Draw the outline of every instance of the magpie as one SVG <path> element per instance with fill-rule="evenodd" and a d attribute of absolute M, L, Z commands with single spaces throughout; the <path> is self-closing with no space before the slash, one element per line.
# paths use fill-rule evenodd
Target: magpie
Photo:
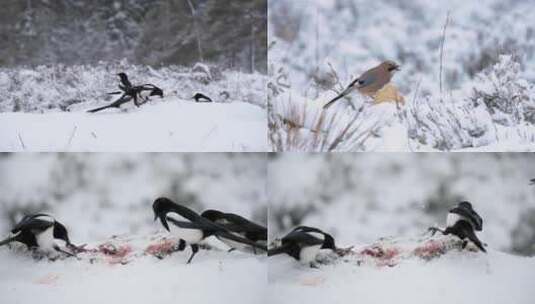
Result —
<path fill-rule="evenodd" d="M 187 262 L 189 264 L 199 249 L 199 243 L 206 238 L 213 235 L 219 238 L 225 238 L 240 243 L 246 244 L 253 247 L 267 251 L 266 246 L 263 246 L 244 238 L 235 235 L 225 228 L 201 216 L 192 210 L 184 206 L 180 205 L 165 197 L 160 197 L 155 200 L 153 204 L 154 220 L 160 219 L 161 223 L 167 231 L 176 236 L 180 239 L 178 249 L 180 251 L 184 250 L 188 243 L 193 251 Z M 173 215 L 168 213 L 174 213 Z"/>
<path fill-rule="evenodd" d="M 0 247 L 15 241 L 24 244 L 29 250 L 36 251 L 52 256 L 57 257 L 61 253 L 65 254 L 68 256 L 74 256 L 73 253 L 66 251 L 61 248 L 63 244 L 68 248 L 74 252 L 77 247 L 71 243 L 68 234 L 66 227 L 48 214 L 38 213 L 39 214 L 28 215 L 22 218 L 22 219 L 11 231 L 11 236 L 0 242 Z"/>
<path fill-rule="evenodd" d="M 268 251 L 268 256 L 278 255 L 284 253 L 303 263 L 313 266 L 317 255 L 321 249 L 330 249 L 334 251 L 336 250 L 335 241 L 331 235 L 316 228 L 305 226 L 298 226 L 285 236 L 282 238 L 280 247 L 273 248 Z"/>
<path fill-rule="evenodd" d="M 150 96 L 159 96 L 163 99 L 163 90 L 160 88 L 152 84 L 145 84 L 137 86 L 133 86 L 125 73 L 121 72 L 122 73 L 117 74 L 120 79 L 120 83 L 118 86 L 121 91 L 111 92 L 107 94 L 113 95 L 118 94 L 123 94 L 119 99 L 108 105 L 90 110 L 87 112 L 93 113 L 109 108 L 113 107 L 118 108 L 123 104 L 132 100 L 137 108 L 142 105 L 148 101 Z M 137 100 L 141 98 L 141 102 Z"/>
<path fill-rule="evenodd" d="M 213 102 L 212 99 L 211 99 L 205 95 L 200 93 L 196 93 L 193 97 L 194 98 L 196 102 Z"/>
<path fill-rule="evenodd" d="M 222 226 L 235 235 L 246 239 L 259 245 L 266 246 L 267 242 L 267 228 L 250 221 L 247 219 L 236 214 L 230 213 L 226 213 L 216 210 L 211 209 L 203 212 L 201 216 L 221 226 Z M 256 248 L 242 243 L 227 239 L 223 237 L 215 236 L 221 241 L 230 247 L 229 252 L 237 249 L 241 251 L 248 251 L 252 248 L 253 252 L 256 253 Z"/>
<path fill-rule="evenodd" d="M 486 251 L 482 243 L 477 237 L 474 231 L 482 231 L 483 225 L 483 220 L 479 215 L 472 207 L 471 203 L 466 201 L 462 201 L 454 208 L 449 211 L 446 222 L 446 229 L 444 230 L 434 227 L 429 228 L 432 232 L 433 236 L 438 231 L 445 235 L 452 234 L 460 238 L 463 242 L 462 248 L 464 249 L 468 242 L 464 239 L 467 239 L 474 243 L 481 251 L 486 252 Z"/>

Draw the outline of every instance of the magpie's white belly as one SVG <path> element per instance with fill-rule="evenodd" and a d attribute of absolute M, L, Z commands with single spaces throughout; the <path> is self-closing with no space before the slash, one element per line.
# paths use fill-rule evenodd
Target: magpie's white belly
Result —
<path fill-rule="evenodd" d="M 50 226 L 50 227 L 43 231 L 43 232 L 36 234 L 36 241 L 39 247 L 39 250 L 45 252 L 53 252 L 57 251 L 54 248 L 58 246 L 55 241 L 54 237 L 53 236 L 53 226 Z"/>
<path fill-rule="evenodd" d="M 447 221 L 446 223 L 447 227 L 451 227 L 455 225 L 458 221 L 463 220 L 464 220 L 464 217 L 463 217 L 458 214 L 449 212 L 447 216 Z"/>
<path fill-rule="evenodd" d="M 177 227 L 171 223 L 169 224 L 170 232 L 173 236 L 174 236 L 179 238 L 190 244 L 195 244 L 200 242 L 203 238 L 203 233 L 201 230 L 195 229 L 188 229 Z"/>
<path fill-rule="evenodd" d="M 321 246 L 322 245 L 314 245 L 316 246 L 311 246 L 302 248 L 300 252 L 300 261 L 304 263 L 309 263 L 315 261 L 316 257 L 320 250 Z"/>

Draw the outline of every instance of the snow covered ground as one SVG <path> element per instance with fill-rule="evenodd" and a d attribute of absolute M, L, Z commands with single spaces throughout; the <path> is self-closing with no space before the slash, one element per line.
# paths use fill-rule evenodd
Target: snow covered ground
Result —
<path fill-rule="evenodd" d="M 202 249 L 190 264 L 185 264 L 190 253 L 189 249 L 180 253 L 175 253 L 162 259 L 148 255 L 140 256 L 135 247 L 126 262 L 117 262 L 112 256 L 94 260 L 87 258 L 91 254 L 79 254 L 79 259 L 67 258 L 63 260 L 49 261 L 45 259 L 38 261 L 32 259 L 27 253 L 0 247 L 0 254 L 2 279 L 0 283 L 0 292 L 3 303 L 29 303 L 37 300 L 41 303 L 166 303 L 182 302 L 194 304 L 199 303 L 263 303 L 266 297 L 267 275 L 267 257 L 236 252 L 228 253 L 224 250 L 215 249 L 207 251 Z M 138 244 L 149 238 L 142 237 L 130 242 Z"/>
<path fill-rule="evenodd" d="M 99 113 L 61 112 L 41 114 L 33 113 L 0 113 L 0 150 L 13 152 L 24 151 L 118 151 L 161 152 L 165 151 L 192 152 L 224 152 L 263 151 L 267 150 L 267 132 L 266 113 L 262 108 L 248 103 L 239 102 L 233 103 L 196 103 L 175 98 L 167 98 L 156 104 L 147 104 L 138 109 L 125 113 L 115 109 L 109 109 Z"/>
<path fill-rule="evenodd" d="M 348 261 L 342 261 L 314 269 L 296 262 L 286 256 L 277 256 L 269 260 L 269 303 L 438 303 L 457 303 L 461 304 L 476 303 L 503 304 L 507 303 L 526 304 L 532 303 L 535 296 L 532 283 L 535 279 L 535 258 L 520 257 L 489 249 L 489 254 L 453 251 L 427 262 L 414 256 L 393 267 L 362 264 L 358 266 Z"/>
<path fill-rule="evenodd" d="M 0 151 L 134 151 L 149 152 L 153 151 L 200 152 L 251 152 L 267 150 L 267 123 L 265 85 L 266 76 L 258 73 L 249 74 L 236 71 L 222 70 L 215 66 L 200 64 L 190 67 L 169 66 L 156 69 L 148 66 L 133 65 L 124 60 L 119 62 L 69 66 L 58 65 L 32 67 L 0 68 Z M 106 94 L 117 90 L 119 82 L 118 72 L 125 72 L 134 85 L 150 83 L 160 87 L 164 93 L 164 98 L 155 96 L 138 108 L 131 103 L 122 104 L 120 109 L 111 108 L 97 113 L 87 113 L 88 110 L 110 104 L 120 96 Z M 196 103 L 193 97 L 198 91 L 210 97 L 214 103 Z"/>

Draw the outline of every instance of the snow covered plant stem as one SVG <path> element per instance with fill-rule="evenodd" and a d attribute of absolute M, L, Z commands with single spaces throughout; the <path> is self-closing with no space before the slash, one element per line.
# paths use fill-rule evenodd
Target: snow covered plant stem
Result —
<path fill-rule="evenodd" d="M 443 70 L 443 65 L 444 51 L 444 47 L 446 39 L 446 33 L 447 27 L 449 23 L 450 17 L 450 11 L 448 11 L 447 14 L 445 23 L 443 28 L 441 44 L 440 55 L 440 60 L 439 81 L 440 88 L 441 102 L 442 100 L 443 88 L 442 84 L 443 76 L 442 78 Z"/>

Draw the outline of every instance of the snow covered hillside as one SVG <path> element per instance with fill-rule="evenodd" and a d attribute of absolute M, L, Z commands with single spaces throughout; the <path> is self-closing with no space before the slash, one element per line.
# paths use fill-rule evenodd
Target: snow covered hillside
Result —
<path fill-rule="evenodd" d="M 277 256 L 269 260 L 269 303 L 438 303 L 491 303 L 502 304 L 506 303 L 527 304 L 532 303 L 535 296 L 532 283 L 535 279 L 535 258 L 520 257 L 500 252 L 492 249 L 486 254 L 475 252 L 451 250 L 437 256 L 421 258 L 421 251 L 415 250 L 416 254 L 407 254 L 410 243 L 402 242 L 396 247 L 390 247 L 385 255 L 376 254 L 365 247 L 354 247 L 351 252 L 359 252 L 314 269 L 296 262 L 286 256 Z M 383 263 L 387 260 L 395 260 L 395 263 Z"/>
<path fill-rule="evenodd" d="M 248 74 L 226 71 L 200 64 L 192 68 L 168 67 L 156 69 L 145 66 L 131 65 L 124 61 L 110 65 L 102 63 L 96 66 L 64 66 L 60 65 L 49 67 L 0 69 L 0 130 L 0 150 L 5 151 L 228 151 L 267 151 L 267 116 L 265 110 L 265 76 L 258 74 Z M 117 90 L 118 81 L 117 72 L 125 71 L 133 84 L 152 83 L 163 89 L 165 98 L 155 96 L 147 103 L 138 108 L 130 103 L 122 105 L 120 109 L 111 108 L 97 113 L 86 113 L 87 110 L 106 105 L 117 99 L 118 95 L 106 95 Z M 196 103 L 192 97 L 198 91 L 214 99 L 214 103 Z"/>
<path fill-rule="evenodd" d="M 269 1 L 269 51 L 270 137 L 272 149 L 278 151 L 428 151 L 477 150 L 492 151 L 535 151 L 535 58 L 533 33 L 534 1 L 492 0 L 477 3 L 463 0 L 447 1 L 364 1 L 360 0 L 304 1 Z M 324 112 L 321 107 L 345 88 L 353 80 L 365 71 L 388 59 L 401 63 L 401 71 L 394 75 L 392 83 L 404 98 L 404 102 L 399 105 L 390 104 L 390 114 L 384 114 L 384 105 L 375 105 L 372 100 L 355 93 Z"/>

